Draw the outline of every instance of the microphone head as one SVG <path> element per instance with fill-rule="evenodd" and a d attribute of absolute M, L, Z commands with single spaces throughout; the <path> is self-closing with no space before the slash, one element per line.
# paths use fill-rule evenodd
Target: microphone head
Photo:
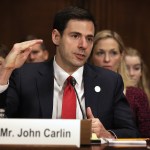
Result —
<path fill-rule="evenodd" d="M 74 77 L 73 76 L 70 80 L 71 85 L 74 87 L 76 83 L 76 81 Z"/>

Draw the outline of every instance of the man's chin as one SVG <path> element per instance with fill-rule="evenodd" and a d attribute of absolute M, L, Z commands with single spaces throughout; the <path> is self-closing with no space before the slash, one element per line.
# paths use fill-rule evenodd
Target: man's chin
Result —
<path fill-rule="evenodd" d="M 86 63 L 84 62 L 80 63 L 76 63 L 75 66 L 79 68 L 80 67 L 81 67 Z"/>

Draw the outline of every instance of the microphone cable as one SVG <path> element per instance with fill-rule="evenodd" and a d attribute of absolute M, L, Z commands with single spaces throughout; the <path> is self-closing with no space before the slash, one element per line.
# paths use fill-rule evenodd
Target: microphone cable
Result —
<path fill-rule="evenodd" d="M 80 108 L 82 114 L 82 118 L 85 119 L 86 119 L 86 117 L 83 110 L 82 105 L 81 105 L 79 97 L 75 87 L 76 83 L 76 81 L 74 77 L 73 76 L 70 80 L 70 82 L 74 89 L 76 94 L 77 98 Z"/>

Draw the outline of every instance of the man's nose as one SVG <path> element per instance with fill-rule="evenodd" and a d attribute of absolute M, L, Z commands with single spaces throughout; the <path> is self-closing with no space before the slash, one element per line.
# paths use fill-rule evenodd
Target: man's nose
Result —
<path fill-rule="evenodd" d="M 30 58 L 30 60 L 34 60 L 35 59 L 35 55 L 31 53 L 29 56 Z"/>
<path fill-rule="evenodd" d="M 79 39 L 79 47 L 85 49 L 86 49 L 88 45 L 87 41 L 85 37 L 83 37 Z"/>

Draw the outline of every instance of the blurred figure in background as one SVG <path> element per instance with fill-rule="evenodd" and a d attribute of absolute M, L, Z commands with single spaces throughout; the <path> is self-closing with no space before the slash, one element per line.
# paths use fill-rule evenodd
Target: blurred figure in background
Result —
<path fill-rule="evenodd" d="M 142 57 L 139 51 L 136 49 L 130 47 L 126 49 L 124 57 L 125 63 L 127 66 L 128 73 L 130 77 L 134 82 L 134 86 L 138 87 L 144 90 L 144 91 L 147 95 L 149 102 L 149 107 L 150 105 L 150 81 L 148 77 L 148 69 L 142 58 Z"/>
<path fill-rule="evenodd" d="M 2 66 L 6 56 L 7 56 L 8 52 L 7 46 L 3 44 L 0 44 L 0 72 L 2 67 Z M 0 118 L 4 118 L 5 116 L 5 101 L 1 99 L 4 99 L 2 98 L 1 97 L 0 104 Z"/>
<path fill-rule="evenodd" d="M 97 33 L 95 37 L 93 48 L 89 61 L 90 61 L 90 63 L 96 66 L 101 67 L 117 72 L 122 76 L 124 83 L 124 93 L 126 96 L 130 104 L 133 113 L 134 119 L 138 127 L 141 134 L 141 137 L 150 137 L 150 110 L 148 106 L 148 100 L 146 95 L 142 89 L 135 87 L 134 86 L 133 82 L 129 75 L 128 77 L 128 72 L 123 57 L 124 59 L 124 54 L 126 49 L 124 45 L 123 41 L 119 34 L 110 30 L 104 30 L 102 31 Z"/>
<path fill-rule="evenodd" d="M 32 47 L 32 51 L 29 55 L 27 61 L 28 62 L 43 62 L 48 60 L 49 56 L 49 52 L 46 47 L 44 43 L 39 43 L 41 44 L 36 44 L 33 46 Z M 31 40 L 38 39 L 36 36 L 32 35 L 28 35 L 24 41 L 26 41 Z"/>
<path fill-rule="evenodd" d="M 125 47 L 125 46 L 122 39 L 119 34 L 110 30 L 104 30 L 99 32 L 98 32 L 95 37 L 94 42 L 93 49 L 91 53 L 91 55 L 89 59 L 90 63 L 96 66 L 105 68 L 113 71 L 116 72 L 120 73 L 124 81 L 125 88 L 127 84 L 129 87 L 130 83 L 132 85 L 131 81 L 127 75 L 126 66 L 124 61 L 122 61 L 123 55 L 124 55 Z"/>
<path fill-rule="evenodd" d="M 4 60 L 8 53 L 8 49 L 6 45 L 2 44 L 0 44 L 0 67 L 1 67 Z"/>

